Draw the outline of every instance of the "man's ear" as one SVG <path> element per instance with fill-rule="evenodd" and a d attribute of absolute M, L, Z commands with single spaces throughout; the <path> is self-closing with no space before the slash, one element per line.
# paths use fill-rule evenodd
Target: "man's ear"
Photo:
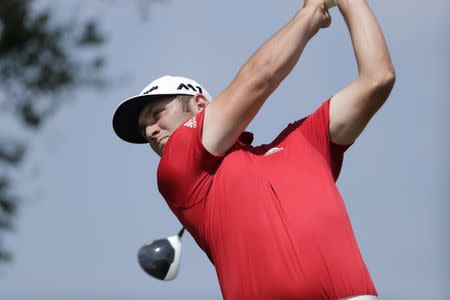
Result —
<path fill-rule="evenodd" d="M 202 94 L 198 93 L 200 94 L 196 94 L 192 99 L 191 104 L 193 107 L 191 107 L 193 111 L 197 113 L 206 108 L 206 107 L 209 103 L 209 102 L 206 97 Z"/>

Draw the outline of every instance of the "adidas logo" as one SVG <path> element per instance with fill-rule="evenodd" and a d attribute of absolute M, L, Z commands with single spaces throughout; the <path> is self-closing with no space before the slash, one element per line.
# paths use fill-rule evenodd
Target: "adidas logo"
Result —
<path fill-rule="evenodd" d="M 197 128 L 197 123 L 195 117 L 193 117 L 184 124 L 185 127 L 193 128 Z"/>
<path fill-rule="evenodd" d="M 285 149 L 283 148 L 275 147 L 270 149 L 263 155 L 266 157 L 273 154 L 281 151 Z"/>

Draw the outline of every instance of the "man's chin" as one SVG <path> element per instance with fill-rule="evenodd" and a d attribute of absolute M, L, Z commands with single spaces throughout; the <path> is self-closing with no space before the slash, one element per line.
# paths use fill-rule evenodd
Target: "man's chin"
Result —
<path fill-rule="evenodd" d="M 158 146 L 151 143 L 149 143 L 150 148 L 157 154 L 161 157 L 165 144 L 162 148 Z"/>

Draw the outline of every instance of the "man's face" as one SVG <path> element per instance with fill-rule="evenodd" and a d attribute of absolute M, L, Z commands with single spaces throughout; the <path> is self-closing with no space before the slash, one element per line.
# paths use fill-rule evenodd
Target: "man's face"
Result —
<path fill-rule="evenodd" d="M 140 132 L 147 140 L 153 150 L 161 156 L 168 139 L 173 132 L 188 119 L 194 116 L 196 112 L 191 109 L 190 103 L 184 103 L 174 96 L 166 96 L 168 97 L 163 97 L 150 103 L 143 108 L 138 118 Z"/>

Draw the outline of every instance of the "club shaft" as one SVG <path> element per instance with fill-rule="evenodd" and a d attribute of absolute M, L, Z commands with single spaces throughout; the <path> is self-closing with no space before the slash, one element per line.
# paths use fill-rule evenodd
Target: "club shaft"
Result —
<path fill-rule="evenodd" d="M 179 232 L 177 235 L 179 235 L 177 236 L 181 238 L 185 230 L 184 226 Z"/>

